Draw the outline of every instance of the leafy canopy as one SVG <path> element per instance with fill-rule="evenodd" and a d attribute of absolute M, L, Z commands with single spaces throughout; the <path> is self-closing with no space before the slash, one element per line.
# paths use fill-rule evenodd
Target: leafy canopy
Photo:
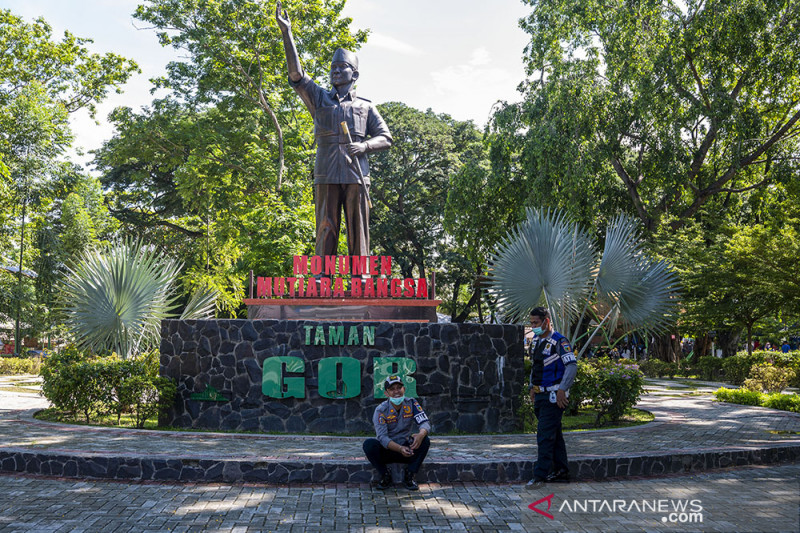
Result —
<path fill-rule="evenodd" d="M 763 0 L 719 0 L 679 2 L 668 0 L 646 0 L 599 2 L 576 0 L 525 0 L 533 10 L 520 24 L 531 36 L 525 58 L 530 80 L 523 83 L 524 101 L 502 107 L 493 121 L 493 132 L 507 138 L 508 149 L 497 151 L 496 162 L 512 165 L 529 179 L 533 197 L 540 192 L 568 205 L 583 217 L 592 204 L 609 215 L 624 197 L 626 210 L 637 216 L 649 231 L 668 223 L 674 230 L 705 210 L 725 212 L 737 206 L 734 197 L 796 176 L 800 106 L 800 7 L 795 2 Z M 589 205 L 574 196 L 588 191 Z"/>

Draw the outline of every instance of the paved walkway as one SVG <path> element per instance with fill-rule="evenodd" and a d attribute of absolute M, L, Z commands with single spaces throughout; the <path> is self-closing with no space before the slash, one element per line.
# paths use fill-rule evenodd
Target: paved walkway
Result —
<path fill-rule="evenodd" d="M 335 531 L 392 532 L 431 531 L 618 531 L 687 532 L 691 531 L 752 532 L 800 532 L 800 463 L 764 466 L 748 466 L 688 474 L 667 474 L 657 478 L 621 478 L 548 485 L 532 492 L 517 483 L 426 483 L 417 494 L 394 488 L 382 493 L 363 483 L 336 484 L 188 483 L 88 480 L 0 472 L 0 532 L 279 531 Z M 365 462 L 360 454 L 360 438 L 167 433 L 81 427 L 43 423 L 32 419 L 32 413 L 47 403 L 35 394 L 4 391 L 0 382 L 0 453 L 88 455 L 94 457 L 207 457 L 281 462 L 295 460 L 329 463 Z M 725 450 L 751 450 L 755 455 L 772 448 L 796 449 L 800 444 L 800 415 L 712 402 L 707 392 L 718 387 L 713 383 L 701 388 L 699 396 L 682 394 L 674 389 L 677 383 L 652 381 L 640 406 L 656 413 L 656 422 L 630 429 L 567 433 L 566 438 L 571 461 L 595 461 L 612 458 L 680 455 Z M 434 437 L 429 461 L 443 463 L 479 462 L 488 458 L 529 459 L 536 453 L 531 434 L 469 437 Z"/>
<path fill-rule="evenodd" d="M 771 467 L 749 467 L 700 475 L 681 475 L 668 478 L 574 483 L 567 485 L 549 485 L 539 491 L 527 491 L 519 485 L 477 485 L 473 484 L 423 485 L 417 494 L 395 489 L 383 493 L 365 486 L 270 486 L 247 484 L 175 484 L 144 482 L 79 481 L 0 474 L 0 532 L 136 532 L 149 531 L 318 532 L 395 532 L 454 531 L 487 532 L 514 531 L 539 532 L 659 532 L 670 533 L 702 531 L 735 533 L 800 531 L 798 516 L 800 501 L 800 464 Z"/>
<path fill-rule="evenodd" d="M 0 391 L 0 448 L 22 448 L 33 451 L 68 452 L 79 450 L 99 455 L 134 454 L 169 457 L 250 459 L 291 461 L 306 460 L 338 462 L 363 459 L 361 448 L 363 437 L 291 436 L 180 432 L 157 432 L 110 428 L 98 428 L 41 422 L 33 419 L 33 411 L 48 404 L 39 396 Z M 660 388 L 666 395 L 646 394 L 638 406 L 657 415 L 654 422 L 630 428 L 566 433 L 565 438 L 571 459 L 650 454 L 685 453 L 716 449 L 756 449 L 774 446 L 800 445 L 800 415 L 762 408 L 715 402 L 708 396 L 687 396 Z M 529 457 L 535 453 L 535 435 L 438 436 L 434 434 L 429 459 L 461 461 L 494 459 L 513 460 Z"/>

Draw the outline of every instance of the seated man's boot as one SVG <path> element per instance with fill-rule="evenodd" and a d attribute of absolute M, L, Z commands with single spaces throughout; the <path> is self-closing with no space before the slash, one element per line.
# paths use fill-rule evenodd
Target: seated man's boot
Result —
<path fill-rule="evenodd" d="M 389 488 L 393 485 L 393 480 L 391 471 L 387 469 L 387 472 L 383 475 L 381 479 L 377 484 L 377 488 L 381 490 L 385 490 Z"/>
<path fill-rule="evenodd" d="M 414 474 L 406 470 L 404 476 L 403 483 L 406 489 L 411 491 L 415 491 L 419 490 L 418 485 L 414 479 Z"/>

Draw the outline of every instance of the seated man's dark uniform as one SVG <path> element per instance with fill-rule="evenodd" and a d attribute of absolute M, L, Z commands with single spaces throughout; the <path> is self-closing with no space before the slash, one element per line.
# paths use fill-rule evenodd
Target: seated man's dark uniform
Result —
<path fill-rule="evenodd" d="M 430 434 L 431 426 L 427 416 L 416 399 L 404 397 L 402 403 L 395 405 L 388 399 L 377 406 L 374 412 L 373 421 L 377 438 L 368 438 L 363 445 L 363 449 L 369 462 L 377 469 L 381 476 L 381 481 L 378 486 L 383 489 L 390 487 L 392 479 L 387 464 L 392 463 L 407 463 L 404 482 L 407 489 L 416 490 L 416 485 L 413 479 L 425 458 L 430 446 L 430 440 L 426 434 Z M 420 431 L 424 430 L 426 435 L 410 457 L 389 449 L 390 443 L 393 442 L 402 447 L 409 446 L 413 440 L 411 433 L 414 424 L 418 425 Z M 397 376 L 391 376 L 384 382 L 384 388 L 403 381 Z"/>
<path fill-rule="evenodd" d="M 534 412 L 538 421 L 537 432 L 538 457 L 534 469 L 534 479 L 548 480 L 559 478 L 569 479 L 569 472 L 566 448 L 562 432 L 562 418 L 564 409 L 558 407 L 556 403 L 556 393 L 559 388 L 567 394 L 577 372 L 577 361 L 567 339 L 555 330 L 547 336 L 534 338 L 530 345 L 532 364 L 530 383 L 534 392 Z"/>

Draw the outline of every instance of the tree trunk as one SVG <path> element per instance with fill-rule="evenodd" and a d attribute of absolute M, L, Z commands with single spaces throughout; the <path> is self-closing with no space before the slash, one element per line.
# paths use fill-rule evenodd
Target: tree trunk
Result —
<path fill-rule="evenodd" d="M 723 350 L 723 357 L 728 357 L 736 354 L 738 345 L 741 335 L 741 330 L 737 328 L 738 329 L 718 330 L 718 347 Z"/>
<path fill-rule="evenodd" d="M 648 358 L 654 358 L 669 362 L 676 362 L 681 352 L 680 345 L 680 340 L 677 334 L 674 334 L 674 339 L 672 333 L 667 333 L 656 337 L 649 345 Z"/>

